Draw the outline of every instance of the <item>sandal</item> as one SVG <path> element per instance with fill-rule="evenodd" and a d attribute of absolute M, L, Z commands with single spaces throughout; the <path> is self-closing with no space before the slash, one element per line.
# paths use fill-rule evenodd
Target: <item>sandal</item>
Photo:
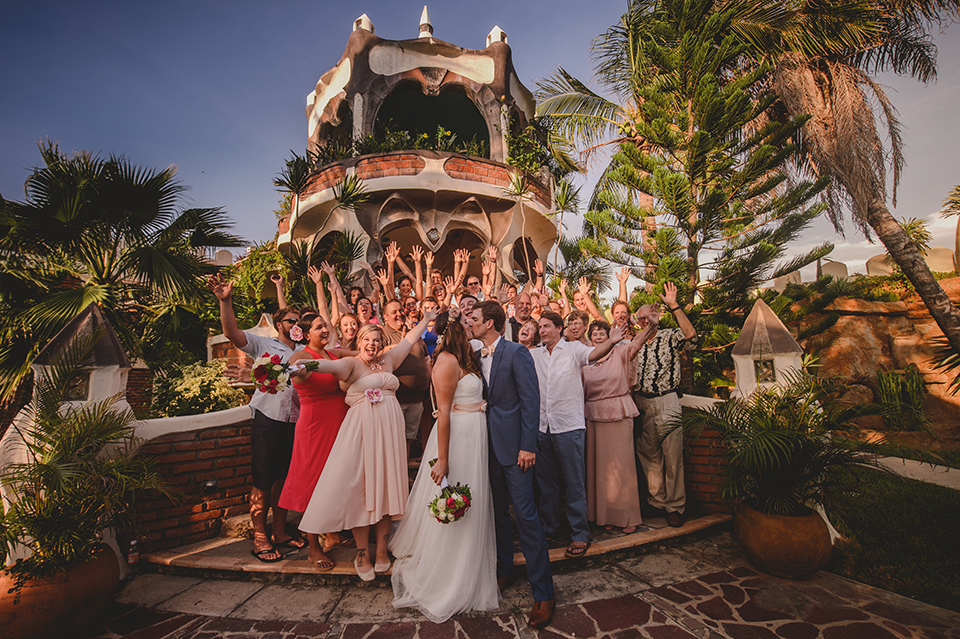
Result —
<path fill-rule="evenodd" d="M 299 550 L 304 548 L 307 546 L 307 542 L 301 537 L 291 537 L 278 543 L 275 539 L 273 543 L 275 547 L 280 547 L 292 550 Z"/>
<path fill-rule="evenodd" d="M 613 531 L 615 527 L 612 525 L 604 525 L 604 530 L 607 531 Z"/>
<path fill-rule="evenodd" d="M 637 526 L 628 526 L 624 528 L 623 529 L 623 533 L 626 534 L 632 534 L 636 532 L 637 532 L 638 528 Z"/>
<path fill-rule="evenodd" d="M 318 572 L 326 572 L 332 570 L 335 566 L 335 562 L 329 559 L 324 559 L 320 560 L 314 561 L 312 563 Z"/>
<path fill-rule="evenodd" d="M 283 558 L 282 554 L 274 548 L 272 546 L 271 548 L 258 551 L 252 549 L 251 554 L 260 561 L 266 563 L 274 563 L 282 560 Z M 277 557 L 270 559 L 264 558 L 265 555 L 269 555 L 274 553 Z"/>
<path fill-rule="evenodd" d="M 565 552 L 565 556 L 569 558 L 578 558 L 584 556 L 591 545 L 590 542 L 572 541 L 570 545 Z"/>
<path fill-rule="evenodd" d="M 352 548 L 356 546 L 356 540 L 352 537 L 338 536 L 338 541 L 332 545 L 328 546 L 326 542 L 330 538 L 329 535 L 324 535 L 323 546 L 323 552 L 328 552 L 338 548 Z"/>

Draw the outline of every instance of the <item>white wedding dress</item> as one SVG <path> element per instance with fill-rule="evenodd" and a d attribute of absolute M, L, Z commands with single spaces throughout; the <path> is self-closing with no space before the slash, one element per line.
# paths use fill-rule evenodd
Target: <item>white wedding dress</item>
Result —
<path fill-rule="evenodd" d="M 482 399 L 482 381 L 472 373 L 460 379 L 454 396 L 449 449 L 449 484 L 469 485 L 472 496 L 471 507 L 460 521 L 442 525 L 428 513 L 428 505 L 441 491 L 431 478 L 429 461 L 438 456 L 437 428 L 433 429 L 426 444 L 420 468 L 409 497 L 404 517 L 390 543 L 390 550 L 396 558 L 392 573 L 395 608 L 416 607 L 431 621 L 441 623 L 456 614 L 473 610 L 492 610 L 499 606 L 500 597 L 496 576 L 496 546 L 492 495 L 489 481 L 488 458 L 488 433 L 485 413 L 479 410 Z"/>

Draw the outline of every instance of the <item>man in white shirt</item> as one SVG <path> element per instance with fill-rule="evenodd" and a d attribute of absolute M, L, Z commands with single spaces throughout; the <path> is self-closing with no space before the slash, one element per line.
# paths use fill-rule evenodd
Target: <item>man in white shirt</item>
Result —
<path fill-rule="evenodd" d="M 572 529 L 571 542 L 565 553 L 570 557 L 582 557 L 590 546 L 587 514 L 584 458 L 585 433 L 584 402 L 581 368 L 591 362 L 603 358 L 624 337 L 618 327 L 613 328 L 606 342 L 594 348 L 577 341 L 569 342 L 562 340 L 563 321 L 559 314 L 547 310 L 541 316 L 539 323 L 543 346 L 531 350 L 536 368 L 540 389 L 540 420 L 536 474 L 540 490 L 539 513 L 548 537 L 556 534 L 559 527 L 559 481 L 562 473 L 567 500 L 566 515 Z"/>
<path fill-rule="evenodd" d="M 291 550 L 305 547 L 306 543 L 302 538 L 290 537 L 285 531 L 287 511 L 278 507 L 277 503 L 289 468 L 293 445 L 295 422 L 291 416 L 293 394 L 292 385 L 281 392 L 273 394 L 256 391 L 249 405 L 254 416 L 251 431 L 251 460 L 253 483 L 250 498 L 250 508 L 254 539 L 253 555 L 261 561 L 269 563 L 281 560 L 283 556 L 277 545 Z M 220 302 L 222 332 L 238 349 L 255 359 L 265 354 L 279 355 L 283 362 L 303 346 L 291 340 L 290 330 L 299 320 L 299 311 L 282 307 L 273 317 L 279 337 L 267 338 L 239 329 L 232 305 L 232 284 L 219 275 L 210 276 L 208 285 Z M 273 507 L 273 535 L 269 536 L 266 529 L 266 513 Z"/>

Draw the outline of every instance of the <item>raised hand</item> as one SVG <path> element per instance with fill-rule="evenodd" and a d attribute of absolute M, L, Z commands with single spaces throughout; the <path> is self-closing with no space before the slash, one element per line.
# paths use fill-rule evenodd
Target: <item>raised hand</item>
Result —
<path fill-rule="evenodd" d="M 423 312 L 423 317 L 421 321 L 434 321 L 438 314 L 437 310 L 431 308 L 431 310 Z"/>
<path fill-rule="evenodd" d="M 400 249 L 396 241 L 392 241 L 385 251 L 386 257 L 389 262 L 395 262 L 400 254 Z"/>
<path fill-rule="evenodd" d="M 456 249 L 453 253 L 453 256 L 455 264 L 463 262 L 462 254 L 460 249 Z"/>
<path fill-rule="evenodd" d="M 322 272 L 314 266 L 312 264 L 308 269 L 308 277 L 316 284 L 320 284 L 322 276 Z"/>
<path fill-rule="evenodd" d="M 432 251 L 427 251 L 424 255 L 424 260 L 427 267 L 431 268 L 434 261 L 434 255 Z"/>
<path fill-rule="evenodd" d="M 620 270 L 616 275 L 617 280 L 622 283 L 626 283 L 630 275 L 630 271 L 629 267 L 624 266 Z"/>
<path fill-rule="evenodd" d="M 503 283 L 498 294 L 498 302 L 502 304 L 512 301 L 514 299 L 509 296 L 509 289 L 510 285 L 507 283 Z"/>
<path fill-rule="evenodd" d="M 542 261 L 538 257 L 534 262 L 534 270 L 537 275 L 542 276 L 544 272 L 544 266 Z"/>
<path fill-rule="evenodd" d="M 359 266 L 366 271 L 373 277 L 375 276 L 372 266 L 367 262 L 363 260 L 359 260 L 358 263 Z"/>
<path fill-rule="evenodd" d="M 283 277 L 280 273 L 275 273 L 270 276 L 271 282 L 278 286 L 282 287 L 285 281 Z"/>
<path fill-rule="evenodd" d="M 565 296 L 566 291 L 567 287 L 567 282 L 564 278 L 560 278 L 558 285 L 558 289 L 561 296 Z"/>
<path fill-rule="evenodd" d="M 424 253 L 423 248 L 419 245 L 415 245 L 412 249 L 410 255 L 414 261 L 416 263 L 421 261 Z"/>
<path fill-rule="evenodd" d="M 496 246 L 491 244 L 487 250 L 487 259 L 491 262 L 496 262 L 498 250 Z"/>
<path fill-rule="evenodd" d="M 611 328 L 609 335 L 609 339 L 615 343 L 619 342 L 623 339 L 624 335 L 623 329 L 620 325 L 616 324 Z"/>
<path fill-rule="evenodd" d="M 443 281 L 446 292 L 451 295 L 455 294 L 457 289 L 458 285 L 452 276 L 447 276 Z"/>
<path fill-rule="evenodd" d="M 578 289 L 585 297 L 589 296 L 590 290 L 590 285 L 586 277 L 580 277 L 578 284 Z"/>
<path fill-rule="evenodd" d="M 490 274 L 493 270 L 493 263 L 488 261 L 484 261 L 481 266 L 482 270 L 482 274 L 485 276 Z"/>
<path fill-rule="evenodd" d="M 661 298 L 668 308 L 675 308 L 677 305 L 677 287 L 671 282 L 669 281 L 664 284 L 664 293 Z"/>
<path fill-rule="evenodd" d="M 381 268 L 377 270 L 376 275 L 377 279 L 385 289 L 389 280 L 388 274 L 385 269 Z"/>
<path fill-rule="evenodd" d="M 329 262 L 325 261 L 321 263 L 320 267 L 322 271 L 328 274 L 331 278 L 335 277 L 335 269 Z"/>
<path fill-rule="evenodd" d="M 231 281 L 225 279 L 222 274 L 217 273 L 210 276 L 207 283 L 208 287 L 219 300 L 224 301 L 231 300 L 233 284 Z"/>

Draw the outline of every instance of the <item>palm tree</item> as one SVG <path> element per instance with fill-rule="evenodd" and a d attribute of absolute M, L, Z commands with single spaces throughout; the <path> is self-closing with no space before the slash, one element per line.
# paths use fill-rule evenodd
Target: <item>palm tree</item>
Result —
<path fill-rule="evenodd" d="M 960 185 L 955 185 L 943 202 L 942 205 L 942 217 L 960 216 Z M 955 270 L 960 270 L 957 264 L 960 264 L 960 219 L 958 219 L 957 229 L 955 233 Z"/>
<path fill-rule="evenodd" d="M 0 400 L 9 399 L 29 369 L 30 360 L 55 333 L 91 303 L 97 303 L 114 326 L 130 355 L 142 356 L 144 343 L 151 335 L 166 340 L 177 333 L 162 324 L 166 321 L 183 321 L 184 315 L 197 316 L 191 304 L 203 296 L 202 275 L 211 268 L 205 258 L 206 248 L 241 246 L 243 241 L 227 232 L 232 225 L 220 208 L 177 210 L 177 202 L 184 188 L 175 178 L 175 166 L 159 171 L 138 166 L 123 157 L 111 156 L 106 159 L 87 152 L 64 154 L 56 143 L 48 141 L 39 145 L 43 165 L 32 170 L 26 181 L 24 202 L 0 201 L 0 251 L 6 257 L 0 269 L 1 280 L 14 285 L 0 292 Z"/>

